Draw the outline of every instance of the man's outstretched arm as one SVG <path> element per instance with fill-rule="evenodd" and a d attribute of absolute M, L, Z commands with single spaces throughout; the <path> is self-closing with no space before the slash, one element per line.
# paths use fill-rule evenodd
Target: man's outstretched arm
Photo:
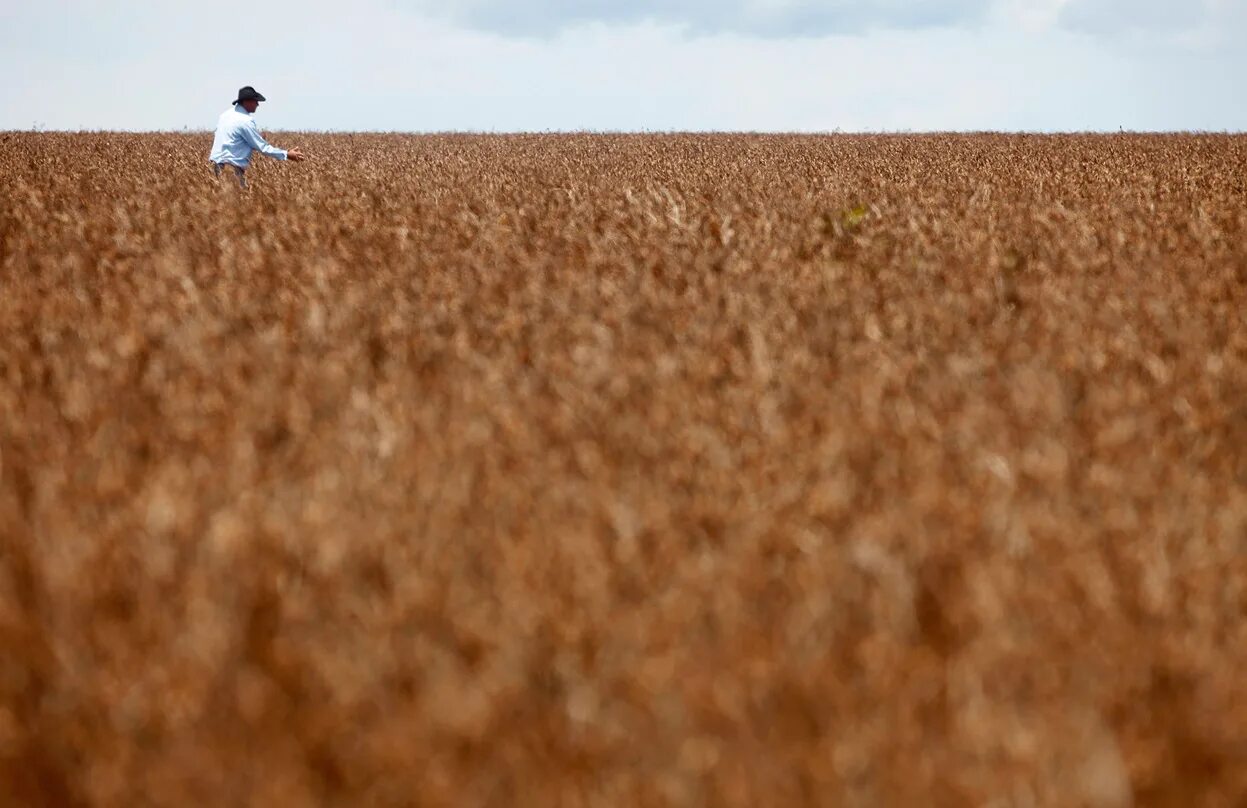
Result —
<path fill-rule="evenodd" d="M 285 150 L 277 148 L 268 143 L 259 132 L 258 128 L 252 121 L 244 130 L 246 139 L 252 148 L 274 159 L 300 161 L 304 159 L 302 152 L 296 148 Z"/>

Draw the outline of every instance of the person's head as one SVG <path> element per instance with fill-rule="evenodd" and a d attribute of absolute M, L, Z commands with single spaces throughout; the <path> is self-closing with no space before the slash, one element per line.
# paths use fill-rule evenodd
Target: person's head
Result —
<path fill-rule="evenodd" d="M 241 105 L 248 113 L 254 113 L 258 107 L 260 102 L 266 101 L 265 97 L 250 86 L 245 86 L 239 90 L 235 104 Z"/>

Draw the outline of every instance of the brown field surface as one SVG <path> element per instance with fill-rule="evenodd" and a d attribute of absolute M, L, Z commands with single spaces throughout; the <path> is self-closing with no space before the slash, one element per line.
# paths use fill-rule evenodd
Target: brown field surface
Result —
<path fill-rule="evenodd" d="M 0 788 L 4 805 L 755 805 L 1230 806 L 1247 804 L 1247 136 L 275 135 L 313 156 L 300 166 L 257 159 L 248 192 L 210 178 L 205 134 L 0 133 Z"/>

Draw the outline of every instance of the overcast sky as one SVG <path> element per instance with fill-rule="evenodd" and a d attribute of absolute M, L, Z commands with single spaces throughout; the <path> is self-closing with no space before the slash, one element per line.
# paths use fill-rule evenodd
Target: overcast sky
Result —
<path fill-rule="evenodd" d="M 209 129 L 242 84 L 253 84 L 269 98 L 257 116 L 263 129 L 442 131 L 649 130 L 877 131 L 938 130 L 1247 130 L 1247 0 L 536 0 L 266 0 L 250 6 L 179 0 L 0 0 L 0 129 Z"/>

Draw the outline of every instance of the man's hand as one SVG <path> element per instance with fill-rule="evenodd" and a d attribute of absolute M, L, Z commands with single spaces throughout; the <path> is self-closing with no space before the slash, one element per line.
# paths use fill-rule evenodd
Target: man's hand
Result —
<path fill-rule="evenodd" d="M 296 162 L 304 161 L 306 157 L 299 148 L 292 148 L 287 151 L 287 159 Z"/>

